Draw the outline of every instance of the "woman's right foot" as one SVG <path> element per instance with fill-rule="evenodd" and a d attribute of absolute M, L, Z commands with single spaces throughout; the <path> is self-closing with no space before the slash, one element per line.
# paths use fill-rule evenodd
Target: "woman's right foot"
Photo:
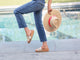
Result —
<path fill-rule="evenodd" d="M 48 46 L 45 47 L 43 46 L 35 50 L 35 52 L 48 52 L 49 50 Z"/>

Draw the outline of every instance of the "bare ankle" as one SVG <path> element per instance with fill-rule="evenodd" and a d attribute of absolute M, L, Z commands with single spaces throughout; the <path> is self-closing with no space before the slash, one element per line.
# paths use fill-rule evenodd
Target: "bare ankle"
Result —
<path fill-rule="evenodd" d="M 47 41 L 43 42 L 43 45 L 46 46 L 47 45 Z"/>
<path fill-rule="evenodd" d="M 28 29 L 30 28 L 26 27 L 24 29 L 26 33 L 27 36 L 29 36 L 31 32 L 32 31 Z"/>
<path fill-rule="evenodd" d="M 46 41 L 44 42 L 43 43 L 42 47 L 44 48 L 48 48 L 47 42 Z"/>

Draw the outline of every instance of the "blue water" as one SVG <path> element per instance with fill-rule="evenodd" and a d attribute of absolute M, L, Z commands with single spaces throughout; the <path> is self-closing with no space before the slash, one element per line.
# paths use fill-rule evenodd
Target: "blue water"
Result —
<path fill-rule="evenodd" d="M 18 28 L 18 25 L 15 17 L 14 14 L 6 14 L 8 15 L 3 14 L 5 15 L 0 15 L 0 41 L 26 41 L 27 39 L 24 29 L 25 28 L 20 28 L 22 29 Z M 80 39 L 80 19 L 72 18 L 64 16 L 63 12 L 62 14 L 63 18 L 62 16 L 62 21 L 61 25 L 57 31 L 51 33 L 46 31 L 45 29 L 46 32 L 46 35 L 48 40 L 52 40 L 57 39 L 57 40 L 62 39 Z M 39 40 L 39 38 L 36 28 L 34 18 L 33 13 L 28 13 L 30 14 L 25 14 L 23 15 L 27 25 L 28 25 L 29 29 L 34 29 L 35 31 L 35 33 L 32 40 Z M 72 17 L 74 17 L 73 15 Z"/>

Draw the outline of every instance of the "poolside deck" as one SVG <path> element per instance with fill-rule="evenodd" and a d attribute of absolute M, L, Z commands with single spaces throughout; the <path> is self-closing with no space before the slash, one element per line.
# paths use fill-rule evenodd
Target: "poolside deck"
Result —
<path fill-rule="evenodd" d="M 27 44 L 27 42 L 23 40 L 23 41 L 8 42 L 2 41 L 4 42 L 0 42 L 0 60 L 80 60 L 80 39 L 67 39 L 69 40 L 65 39 L 63 40 L 48 40 L 48 45 L 50 50 L 51 51 L 47 52 L 42 53 L 44 52 L 38 53 L 37 52 L 36 54 L 35 49 L 40 47 L 42 43 L 41 44 L 39 40 L 34 40 L 29 44 Z M 15 6 L 11 7 L 13 6 L 9 6 L 7 7 L 0 7 L 0 13 L 2 16 L 2 13 L 13 13 L 13 10 L 17 7 L 19 6 Z M 77 7 L 76 6 L 75 6 L 74 5 L 78 3 L 79 6 L 78 7 L 79 9 L 80 7 L 80 1 L 79 3 L 77 2 L 73 4 L 73 5 L 74 6 L 69 6 L 70 5 L 72 5 L 70 2 L 69 5 L 67 6 L 66 5 L 68 3 L 64 4 L 66 3 L 61 4 L 54 4 L 51 6 L 56 6 L 54 8 L 60 7 L 64 5 L 65 4 L 65 5 L 64 9 L 66 7 Z M 45 8 L 46 10 L 47 5 Z M 79 13 L 78 11 L 77 13 Z M 79 10 L 80 12 L 80 9 Z"/>
<path fill-rule="evenodd" d="M 40 47 L 41 45 L 40 41 L 38 40 L 34 40 L 29 44 L 28 45 L 26 41 L 9 42 L 1 42 L 0 45 L 0 60 L 54 60 L 52 59 L 57 60 L 80 60 L 80 40 L 78 39 L 70 39 L 68 40 L 48 40 L 48 44 L 50 51 L 48 52 L 41 53 L 37 53 L 36 54 L 35 49 Z"/>

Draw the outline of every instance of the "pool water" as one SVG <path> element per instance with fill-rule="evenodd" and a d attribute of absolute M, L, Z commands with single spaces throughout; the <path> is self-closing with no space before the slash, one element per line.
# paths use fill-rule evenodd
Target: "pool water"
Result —
<path fill-rule="evenodd" d="M 45 30 L 46 34 L 48 40 L 52 40 L 57 39 L 55 40 L 64 39 L 80 39 L 80 20 L 77 16 L 77 18 L 72 18 L 74 17 L 76 17 L 72 15 L 72 16 L 69 14 L 68 13 L 66 17 L 63 12 L 62 14 L 61 12 L 62 16 L 62 21 L 61 25 L 57 31 L 53 32 L 51 32 L 51 33 Z M 0 15 L 0 41 L 5 41 L 3 42 L 8 41 L 26 41 L 27 39 L 24 29 L 25 28 L 18 28 L 18 25 L 15 17 L 14 14 L 3 14 L 5 15 Z M 27 25 L 29 28 L 30 29 L 34 29 L 35 31 L 34 35 L 32 40 L 39 40 L 39 38 L 36 28 L 34 18 L 33 13 L 28 13 L 30 14 L 25 14 L 23 15 Z M 43 18 L 44 16 L 46 12 L 46 10 L 43 14 Z M 80 15 L 79 16 L 80 18 Z"/>

